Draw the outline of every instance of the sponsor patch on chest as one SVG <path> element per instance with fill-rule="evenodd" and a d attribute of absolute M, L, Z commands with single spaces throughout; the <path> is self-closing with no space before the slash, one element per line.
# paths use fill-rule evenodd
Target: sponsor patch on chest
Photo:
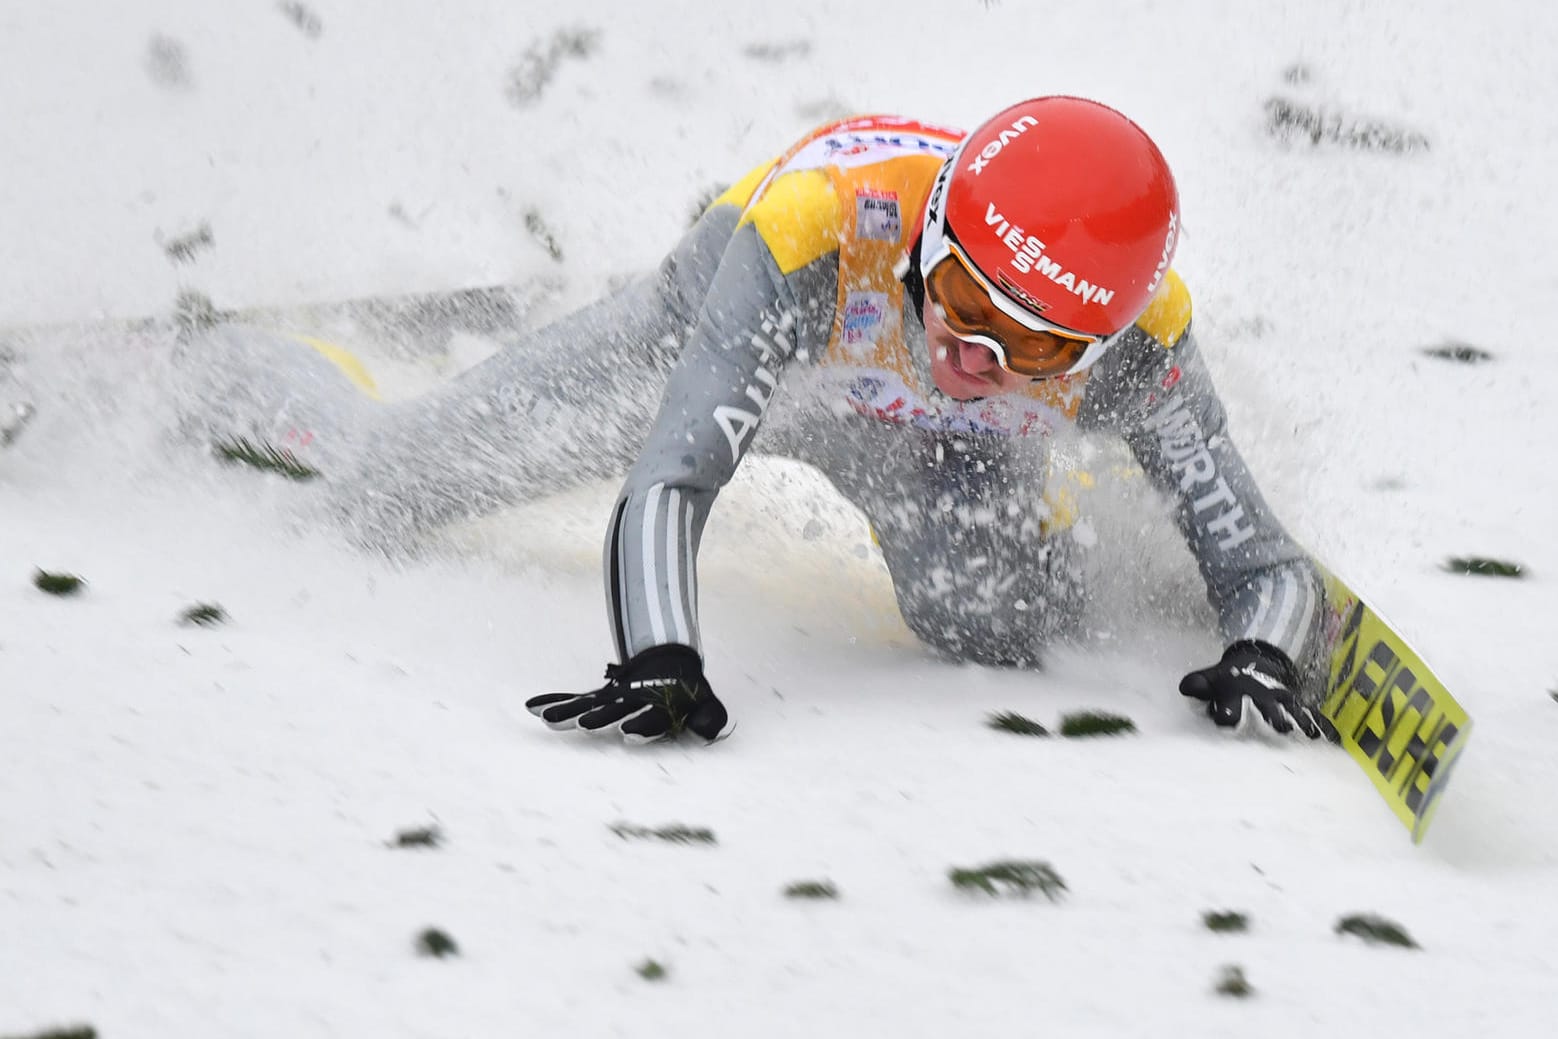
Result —
<path fill-rule="evenodd" d="M 856 237 L 860 239 L 897 242 L 901 238 L 902 226 L 898 194 L 894 192 L 862 188 L 856 191 Z"/>
<path fill-rule="evenodd" d="M 889 296 L 886 292 L 858 291 L 848 293 L 843 311 L 843 325 L 840 337 L 841 344 L 851 349 L 874 345 L 888 318 Z"/>

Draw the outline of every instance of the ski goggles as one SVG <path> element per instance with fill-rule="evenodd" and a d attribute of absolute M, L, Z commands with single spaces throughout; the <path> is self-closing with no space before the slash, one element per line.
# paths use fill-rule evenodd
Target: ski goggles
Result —
<path fill-rule="evenodd" d="M 1000 307 L 996 294 L 985 284 L 956 247 L 925 276 L 926 291 L 946 326 L 957 339 L 985 346 L 994 353 L 1000 366 L 1008 371 L 1035 379 L 1070 373 L 1092 363 L 1087 354 L 1102 342 L 1103 337 L 1088 336 L 1048 326 L 1035 328 L 1032 323 L 1042 319 L 1026 317 L 1021 321 Z"/>
<path fill-rule="evenodd" d="M 1050 323 L 1022 306 L 983 277 L 947 228 L 936 201 L 944 185 L 938 182 L 923 230 L 920 267 L 928 297 L 953 335 L 961 340 L 990 348 L 1003 370 L 1035 379 L 1080 373 L 1094 364 L 1117 336 L 1081 333 Z M 956 158 L 943 169 L 940 181 L 956 163 Z"/>

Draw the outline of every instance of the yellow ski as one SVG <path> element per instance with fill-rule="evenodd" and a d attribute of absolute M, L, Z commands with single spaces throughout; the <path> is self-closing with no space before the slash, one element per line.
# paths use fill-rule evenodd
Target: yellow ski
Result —
<path fill-rule="evenodd" d="M 1429 827 L 1451 773 L 1468 740 L 1472 725 L 1467 713 L 1400 635 L 1340 579 L 1321 567 L 1326 593 L 1323 639 L 1329 667 L 1325 676 L 1323 713 L 1338 729 L 1343 746 L 1367 773 L 1394 813 L 1410 830 L 1414 843 L 1420 842 Z"/>

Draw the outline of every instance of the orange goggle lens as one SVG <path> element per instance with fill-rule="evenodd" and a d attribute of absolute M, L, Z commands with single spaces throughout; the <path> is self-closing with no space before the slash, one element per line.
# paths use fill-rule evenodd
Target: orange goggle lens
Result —
<path fill-rule="evenodd" d="M 1056 331 L 1041 331 L 1028 328 L 997 307 L 984 286 L 965 265 L 960 255 L 953 251 L 929 272 L 925 281 L 927 293 L 940 308 L 948 328 L 961 338 L 971 338 L 994 348 L 1002 367 L 1016 374 L 1037 378 L 1060 374 L 1072 368 L 1097 338 L 1066 335 Z"/>

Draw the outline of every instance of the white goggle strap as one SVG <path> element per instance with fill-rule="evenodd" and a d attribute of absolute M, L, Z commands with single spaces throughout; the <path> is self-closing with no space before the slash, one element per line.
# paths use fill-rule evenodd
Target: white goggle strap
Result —
<path fill-rule="evenodd" d="M 919 254 L 919 264 L 922 280 L 928 277 L 930 271 L 948 255 L 948 247 L 945 238 L 945 193 L 950 176 L 962 154 L 962 145 L 940 169 L 927 198 L 922 228 L 921 246 Z"/>
<path fill-rule="evenodd" d="M 1064 371 L 1034 378 L 1051 378 L 1061 375 L 1071 375 L 1078 374 L 1090 368 L 1119 337 L 1123 333 L 1117 333 L 1090 344 L 1074 364 Z M 992 351 L 1006 370 L 1011 371 L 1010 361 L 1002 344 L 990 337 L 976 334 L 963 334 L 948 327 L 946 332 L 961 341 L 983 346 Z"/>
<path fill-rule="evenodd" d="M 1098 339 L 1089 345 L 1075 364 L 1063 374 L 1069 375 L 1077 374 L 1091 367 L 1103 354 L 1123 334 L 1123 330 L 1112 335 Z"/>

